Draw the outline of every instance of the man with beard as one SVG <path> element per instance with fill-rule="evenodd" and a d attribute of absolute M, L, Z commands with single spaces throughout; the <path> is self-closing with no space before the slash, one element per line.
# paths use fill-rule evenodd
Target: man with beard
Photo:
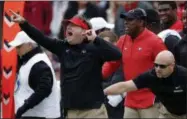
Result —
<path fill-rule="evenodd" d="M 182 30 L 182 22 L 178 19 L 177 14 L 177 5 L 175 1 L 159 1 L 158 8 L 159 15 L 161 20 L 162 30 L 169 29 L 175 30 L 179 32 L 180 31 Z"/>
<path fill-rule="evenodd" d="M 11 19 L 14 22 L 19 23 L 22 30 L 26 32 L 31 38 L 44 47 L 54 53 L 58 56 L 61 64 L 61 93 L 64 103 L 64 107 L 67 112 L 67 118 L 107 118 L 107 113 L 104 104 L 104 95 L 102 85 L 102 73 L 101 75 L 102 66 L 105 61 L 118 60 L 121 58 L 121 53 L 118 48 L 111 44 L 103 40 L 102 38 L 98 37 L 93 29 L 86 19 L 80 16 L 75 16 L 68 20 L 64 20 L 63 25 L 65 30 L 66 40 L 59 40 L 50 38 L 44 35 L 38 30 L 27 22 L 23 17 L 14 12 L 15 11 L 9 10 L 12 14 Z"/>
<path fill-rule="evenodd" d="M 114 62 L 106 62 L 103 66 L 103 70 L 102 70 L 104 78 L 108 78 L 111 74 L 117 70 L 122 62 L 123 71 L 125 80 L 130 80 L 136 77 L 142 73 L 152 68 L 154 64 L 154 60 L 157 54 L 161 51 L 166 49 L 166 48 L 164 44 L 160 38 L 155 34 L 146 28 L 146 17 L 147 17 L 146 13 L 143 9 L 139 8 L 131 10 L 130 11 L 126 13 L 122 13 L 120 17 L 124 19 L 125 29 L 125 35 L 121 36 L 118 42 L 117 41 L 117 46 L 121 49 L 122 53 L 122 60 L 121 60 Z M 155 105 L 154 104 L 155 96 L 147 89 L 140 89 L 142 90 L 127 93 L 127 95 L 125 101 L 125 111 L 124 118 L 157 118 L 158 116 L 158 111 Z"/>
<path fill-rule="evenodd" d="M 187 68 L 187 5 L 186 3 L 185 8 L 183 12 L 182 20 L 183 24 L 183 31 L 181 32 L 183 35 L 182 40 L 180 40 L 180 42 L 176 45 L 174 51 L 175 49 L 174 54 L 176 59 L 176 63 L 179 65 L 181 65 Z"/>

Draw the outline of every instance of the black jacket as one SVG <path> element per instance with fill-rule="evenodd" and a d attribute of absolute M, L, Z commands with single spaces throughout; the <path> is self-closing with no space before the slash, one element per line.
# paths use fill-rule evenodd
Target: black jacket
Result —
<path fill-rule="evenodd" d="M 61 90 L 65 108 L 76 109 L 86 109 L 99 108 L 100 106 L 104 101 L 104 95 L 102 85 L 102 76 L 101 69 L 102 71 L 102 66 L 105 61 L 118 60 L 121 58 L 121 53 L 118 48 L 111 44 L 98 37 L 96 37 L 95 41 L 90 43 L 84 43 L 77 45 L 69 45 L 67 41 L 65 40 L 60 40 L 52 39 L 43 35 L 43 34 L 27 22 L 20 24 L 21 29 L 27 33 L 31 38 L 44 47 L 54 53 L 58 56 L 61 64 Z"/>
<path fill-rule="evenodd" d="M 174 55 L 175 55 L 176 62 L 177 64 L 187 68 L 187 36 L 186 34 L 175 47 Z"/>
<path fill-rule="evenodd" d="M 157 77 L 156 73 L 154 68 L 144 73 L 143 73 L 134 79 L 133 81 L 138 89 L 140 89 L 147 88 L 151 90 L 165 107 L 171 114 L 178 115 L 178 116 L 185 115 L 187 110 L 186 109 L 186 96 L 187 84 L 187 69 L 184 67 L 177 65 L 174 68 L 174 70 L 171 75 L 165 78 L 161 78 Z"/>
<path fill-rule="evenodd" d="M 166 37 L 164 42 L 168 50 L 172 52 L 174 55 L 174 49 L 176 45 L 180 40 L 177 36 L 173 35 L 170 35 Z"/>
<path fill-rule="evenodd" d="M 19 107 L 23 109 L 24 109 L 25 113 L 28 109 L 32 108 L 41 102 L 47 97 L 48 97 L 52 90 L 53 82 L 53 78 L 52 73 L 50 68 L 45 62 L 41 61 L 35 64 L 34 64 L 30 71 L 29 78 L 28 80 L 30 88 L 32 88 L 34 91 L 34 93 L 27 99 L 22 107 Z M 24 65 L 30 59 L 35 55 L 42 52 L 42 50 L 38 47 L 27 53 L 20 59 L 19 58 L 19 63 L 20 65 Z"/>

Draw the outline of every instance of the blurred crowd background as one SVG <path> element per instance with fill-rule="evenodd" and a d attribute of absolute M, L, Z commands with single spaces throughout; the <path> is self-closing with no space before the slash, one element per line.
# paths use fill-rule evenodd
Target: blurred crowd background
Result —
<path fill-rule="evenodd" d="M 103 17 L 107 22 L 115 25 L 113 31 L 119 36 L 124 34 L 124 20 L 120 18 L 120 13 L 123 12 L 127 12 L 130 10 L 138 7 L 144 9 L 153 9 L 157 10 L 158 5 L 158 1 L 107 1 L 103 0 L 91 1 L 71 1 L 65 0 L 67 1 L 27 1 L 25 2 L 24 13 L 24 17 L 32 24 L 39 29 L 45 34 L 51 37 L 62 39 L 64 38 L 64 32 L 61 23 L 63 19 L 68 19 L 72 17 L 77 14 L 82 15 L 88 19 L 90 19 L 94 17 Z M 60 70 L 60 63 L 58 62 L 58 58 L 50 52 L 46 50 L 45 50 L 51 61 L 55 70 L 57 79 L 59 80 Z M 178 9 L 177 8 L 177 13 L 178 19 L 181 19 L 182 15 L 182 11 L 184 8 L 185 1 L 176 1 Z"/>

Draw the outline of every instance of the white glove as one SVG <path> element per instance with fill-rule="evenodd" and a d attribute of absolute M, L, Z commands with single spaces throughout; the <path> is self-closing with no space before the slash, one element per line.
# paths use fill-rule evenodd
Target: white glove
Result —
<path fill-rule="evenodd" d="M 116 107 L 123 99 L 123 96 L 121 95 L 108 95 L 107 98 L 108 98 L 108 102 L 112 107 Z"/>

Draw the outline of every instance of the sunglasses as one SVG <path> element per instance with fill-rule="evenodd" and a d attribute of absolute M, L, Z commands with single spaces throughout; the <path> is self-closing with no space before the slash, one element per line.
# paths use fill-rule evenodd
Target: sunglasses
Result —
<path fill-rule="evenodd" d="M 154 64 L 154 65 L 156 68 L 161 67 L 159 68 L 164 69 L 170 65 L 159 64 L 155 63 Z"/>

